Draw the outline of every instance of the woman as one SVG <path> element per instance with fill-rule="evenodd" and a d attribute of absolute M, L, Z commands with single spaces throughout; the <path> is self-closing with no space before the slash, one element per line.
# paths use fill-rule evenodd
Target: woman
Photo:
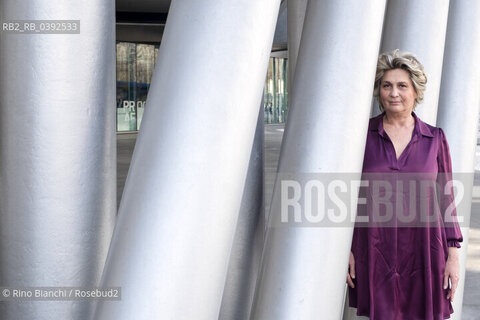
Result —
<path fill-rule="evenodd" d="M 462 240 L 462 234 L 455 218 L 453 223 L 447 225 L 442 216 L 448 206 L 453 200 L 453 193 L 438 197 L 438 207 L 429 204 L 429 200 L 437 201 L 437 197 L 421 199 L 430 206 L 429 210 L 439 213 L 439 220 L 428 225 L 401 227 L 379 227 L 370 225 L 367 229 L 356 224 L 353 238 L 347 280 L 349 287 L 349 306 L 357 309 L 357 315 L 366 316 L 373 320 L 439 320 L 448 319 L 453 311 L 452 304 L 459 279 L 458 249 Z M 424 173 L 433 175 L 444 184 L 451 178 L 451 163 L 447 141 L 442 130 L 424 123 L 413 112 L 417 104 L 422 101 L 427 79 L 421 64 L 414 55 L 397 50 L 379 55 L 374 90 L 374 95 L 378 100 L 382 114 L 370 119 L 363 168 L 364 176 L 373 173 L 381 173 L 390 178 L 398 179 L 399 174 L 415 173 L 418 178 Z M 372 208 L 367 205 L 365 212 Z M 407 197 L 415 196 L 408 193 Z"/>

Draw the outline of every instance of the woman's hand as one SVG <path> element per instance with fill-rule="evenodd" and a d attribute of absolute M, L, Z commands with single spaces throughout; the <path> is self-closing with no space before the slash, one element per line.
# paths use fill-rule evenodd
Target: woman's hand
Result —
<path fill-rule="evenodd" d="M 349 268 L 347 274 L 347 281 L 348 285 L 352 288 L 356 287 L 355 286 L 352 279 L 355 279 L 355 261 L 354 256 L 352 252 L 350 252 L 349 264 Z"/>
<path fill-rule="evenodd" d="M 447 290 L 449 283 L 449 278 L 451 282 L 451 288 L 448 290 L 447 299 L 450 299 L 451 302 L 453 302 L 455 293 L 458 285 L 459 279 L 459 271 L 458 250 L 456 247 L 448 247 L 448 257 L 446 265 L 443 284 L 443 288 Z"/>

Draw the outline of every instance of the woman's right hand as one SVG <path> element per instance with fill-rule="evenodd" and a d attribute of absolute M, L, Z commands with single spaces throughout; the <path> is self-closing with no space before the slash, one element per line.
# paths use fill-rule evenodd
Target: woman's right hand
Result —
<path fill-rule="evenodd" d="M 347 281 L 348 285 L 352 288 L 356 287 L 355 286 L 353 282 L 353 279 L 355 279 L 355 261 L 354 256 L 352 252 L 350 252 L 349 264 L 349 268 L 347 274 Z"/>

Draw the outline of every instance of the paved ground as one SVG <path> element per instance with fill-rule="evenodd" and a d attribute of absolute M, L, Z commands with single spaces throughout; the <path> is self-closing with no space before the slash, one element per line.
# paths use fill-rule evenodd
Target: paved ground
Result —
<path fill-rule="evenodd" d="M 476 156 L 477 162 L 475 180 L 474 196 L 472 200 L 472 211 L 471 226 L 469 232 L 469 241 L 467 253 L 467 262 L 465 284 L 463 313 L 462 320 L 480 320 L 480 146 L 477 146 L 477 152 Z M 273 182 L 278 162 L 279 153 L 284 129 L 283 125 L 265 125 L 265 165 L 264 170 L 265 174 L 264 189 L 265 208 L 267 213 L 268 212 L 273 186 Z M 126 178 L 131 157 L 135 143 L 136 134 L 117 134 L 117 141 L 117 199 L 119 204 Z"/>
<path fill-rule="evenodd" d="M 132 155 L 136 140 L 137 134 L 117 134 L 117 206 L 118 208 L 123 191 Z"/>

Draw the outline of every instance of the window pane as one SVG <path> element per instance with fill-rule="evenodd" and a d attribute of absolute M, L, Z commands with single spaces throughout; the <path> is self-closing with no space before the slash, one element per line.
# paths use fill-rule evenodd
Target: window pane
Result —
<path fill-rule="evenodd" d="M 136 130 L 136 94 L 136 45 L 133 43 L 117 43 L 117 122 L 117 131 L 129 131 Z"/>
<path fill-rule="evenodd" d="M 137 92 L 136 100 L 137 112 L 137 130 L 139 130 L 144 111 L 144 108 L 154 68 L 155 50 L 154 45 L 141 44 L 137 44 L 137 76 L 136 80 Z"/>
<path fill-rule="evenodd" d="M 283 58 L 277 58 L 271 57 L 269 63 L 266 81 L 264 89 L 264 113 L 266 123 L 285 123 L 288 109 L 287 74 L 287 59 Z"/>

